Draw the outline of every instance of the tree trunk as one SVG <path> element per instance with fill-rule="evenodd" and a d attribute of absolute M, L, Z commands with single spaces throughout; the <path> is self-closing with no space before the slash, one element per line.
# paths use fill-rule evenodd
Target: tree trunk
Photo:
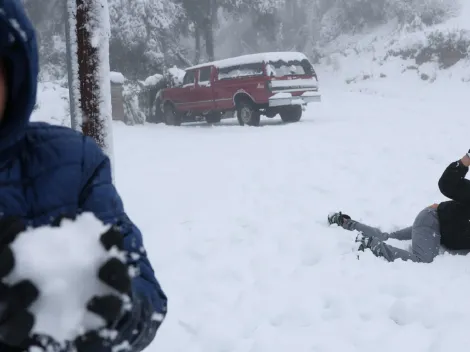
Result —
<path fill-rule="evenodd" d="M 219 6 L 215 0 L 207 0 L 205 4 L 206 11 L 204 15 L 203 22 L 204 37 L 206 45 L 206 53 L 209 61 L 215 61 L 215 48 L 214 29 L 217 19 L 217 11 Z"/>
<path fill-rule="evenodd" d="M 195 30 L 194 34 L 195 40 L 195 61 L 194 59 L 195 64 L 198 64 L 200 62 L 201 54 L 201 37 L 200 28 L 195 23 Z"/>
<path fill-rule="evenodd" d="M 209 17 L 205 19 L 204 24 L 204 35 L 206 46 L 206 53 L 209 61 L 215 61 L 214 43 L 213 26 L 210 20 L 210 17 Z"/>
<path fill-rule="evenodd" d="M 70 85 L 78 98 L 73 99 L 76 103 L 75 110 L 79 126 L 84 134 L 93 138 L 111 159 L 112 153 L 112 139 L 111 122 L 112 118 L 111 105 L 111 93 L 109 71 L 109 17 L 107 0 L 68 0 L 69 18 L 69 24 L 73 27 L 70 32 L 71 64 L 72 72 L 70 76 L 76 79 Z"/>

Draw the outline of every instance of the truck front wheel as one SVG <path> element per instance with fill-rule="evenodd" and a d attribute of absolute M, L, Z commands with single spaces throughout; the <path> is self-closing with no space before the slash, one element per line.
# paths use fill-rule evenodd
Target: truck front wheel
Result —
<path fill-rule="evenodd" d="M 237 115 L 238 121 L 241 126 L 247 125 L 252 126 L 259 126 L 261 114 L 258 110 L 256 110 L 251 102 L 244 100 L 237 103 Z"/>
<path fill-rule="evenodd" d="M 173 106 L 169 104 L 165 104 L 164 109 L 164 121 L 166 125 L 173 126 L 180 126 L 181 124 L 181 120 L 180 118 L 175 111 Z"/>
<path fill-rule="evenodd" d="M 301 106 L 299 105 L 293 105 L 295 106 L 290 106 L 282 108 L 281 112 L 280 110 L 280 115 L 283 122 L 287 123 L 296 122 L 300 121 L 302 114 L 303 111 Z"/>

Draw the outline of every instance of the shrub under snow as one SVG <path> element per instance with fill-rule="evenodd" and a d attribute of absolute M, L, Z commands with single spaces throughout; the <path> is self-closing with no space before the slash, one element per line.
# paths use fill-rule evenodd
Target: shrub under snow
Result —
<path fill-rule="evenodd" d="M 415 42 L 408 46 L 393 48 L 388 52 L 388 56 L 398 56 L 404 59 L 414 59 L 417 66 L 430 62 L 435 62 L 439 64 L 439 67 L 443 69 L 451 67 L 461 60 L 469 58 L 470 40 L 470 31 L 466 30 L 454 30 L 444 31 L 441 30 L 428 33 L 424 40 Z"/>

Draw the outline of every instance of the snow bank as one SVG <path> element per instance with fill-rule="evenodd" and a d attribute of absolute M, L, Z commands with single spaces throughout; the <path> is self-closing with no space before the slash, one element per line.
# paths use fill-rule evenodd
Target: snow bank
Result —
<path fill-rule="evenodd" d="M 38 301 L 33 304 L 31 311 L 37 318 L 32 332 L 51 336 L 59 342 L 73 339 L 85 331 L 106 326 L 104 320 L 97 315 L 87 312 L 86 307 L 87 303 L 93 296 L 111 293 L 111 290 L 98 280 L 97 274 L 100 267 L 111 256 L 100 243 L 100 235 L 110 228 L 105 226 L 91 214 L 84 214 L 78 218 L 76 222 L 64 220 L 60 228 L 43 227 L 29 230 L 19 235 L 11 246 L 15 256 L 16 265 L 12 273 L 6 278 L 6 282 L 13 284 L 24 279 L 30 279 L 39 288 L 40 294 Z"/>

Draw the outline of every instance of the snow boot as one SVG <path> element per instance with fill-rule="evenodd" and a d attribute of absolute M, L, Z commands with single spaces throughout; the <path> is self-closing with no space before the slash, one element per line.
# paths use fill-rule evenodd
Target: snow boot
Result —
<path fill-rule="evenodd" d="M 374 256 L 388 260 L 384 255 L 382 251 L 384 249 L 383 246 L 383 242 L 377 239 L 372 237 L 366 236 L 362 233 L 359 233 L 357 237 L 356 238 L 355 242 L 359 244 L 358 251 L 359 252 L 365 252 L 366 250 L 370 250 Z M 358 254 L 357 259 L 359 259 L 359 255 Z"/>
<path fill-rule="evenodd" d="M 342 212 L 338 212 L 336 213 L 330 213 L 328 216 L 328 221 L 329 225 L 336 224 L 339 226 L 343 226 L 344 220 L 350 220 L 351 218 L 351 217 L 345 214 L 340 213 Z"/>
<path fill-rule="evenodd" d="M 359 243 L 358 251 L 365 251 L 365 249 L 371 249 L 372 239 L 373 238 L 363 235 L 365 234 L 359 233 L 356 238 L 354 242 Z"/>

